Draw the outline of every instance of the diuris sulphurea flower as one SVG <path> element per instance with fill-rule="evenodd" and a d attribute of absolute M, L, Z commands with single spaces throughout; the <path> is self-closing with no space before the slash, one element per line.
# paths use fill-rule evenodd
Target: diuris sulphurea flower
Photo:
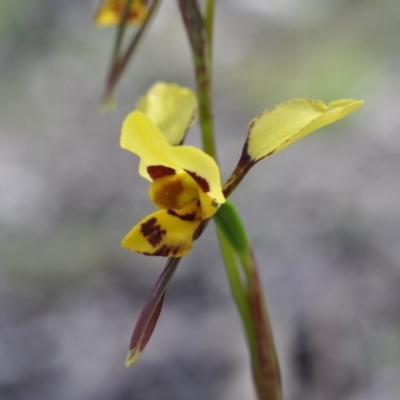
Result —
<path fill-rule="evenodd" d="M 321 101 L 305 99 L 290 100 L 268 109 L 257 116 L 249 123 L 247 136 L 238 163 L 227 182 L 222 187 L 219 168 L 214 159 L 199 149 L 192 146 L 182 145 L 188 128 L 194 123 L 197 105 L 195 95 L 190 89 L 162 82 L 154 84 L 144 96 L 139 99 L 136 109 L 127 116 L 123 123 L 120 141 L 121 147 L 134 153 L 140 157 L 139 174 L 151 182 L 148 193 L 151 201 L 159 209 L 137 223 L 121 242 L 123 246 L 133 251 L 145 254 L 169 257 L 165 267 L 151 292 L 134 329 L 125 363 L 128 368 L 139 358 L 150 338 L 160 315 L 167 286 L 182 257 L 190 251 L 194 241 L 202 231 L 209 219 L 215 217 L 218 228 L 226 227 L 235 250 L 247 252 L 248 244 L 244 236 L 231 231 L 232 206 L 226 200 L 239 184 L 251 167 L 259 161 L 281 150 L 309 133 L 343 118 L 363 105 L 363 101 L 349 99 L 334 101 L 327 105 Z M 253 270 L 249 301 L 259 298 L 259 293 L 253 293 L 258 286 Z"/>
<path fill-rule="evenodd" d="M 364 102 L 352 99 L 333 101 L 327 105 L 321 101 L 305 99 L 294 99 L 277 105 L 265 111 L 253 119 L 249 124 L 248 133 L 238 165 L 222 189 L 219 168 L 215 160 L 201 150 L 192 146 L 180 145 L 188 128 L 193 123 L 196 112 L 196 102 L 194 93 L 177 85 L 159 82 L 152 86 L 148 93 L 139 100 L 137 109 L 128 115 L 123 123 L 120 142 L 121 147 L 140 156 L 139 174 L 151 182 L 149 189 L 150 201 L 160 209 L 137 223 L 123 240 L 122 245 L 130 250 L 149 255 L 180 257 L 189 252 L 203 222 L 213 217 L 227 196 L 233 191 L 250 168 L 259 161 L 281 150 L 309 133 L 343 118 L 361 106 Z"/>
<path fill-rule="evenodd" d="M 139 156 L 141 160 L 139 174 L 152 182 L 149 188 L 149 196 L 154 205 L 160 209 L 139 222 L 124 239 L 122 244 L 131 250 L 150 255 L 156 255 L 178 257 L 185 255 L 191 248 L 196 233 L 202 222 L 212 217 L 216 212 L 219 204 L 224 202 L 225 198 L 222 192 L 219 169 L 215 161 L 201 150 L 191 146 L 174 146 L 169 143 L 157 126 L 146 114 L 136 110 L 127 116 L 123 124 L 121 138 L 121 147 L 131 151 Z"/>
<path fill-rule="evenodd" d="M 108 27 L 117 26 L 120 22 L 123 16 L 124 10 L 127 0 L 103 0 L 100 4 L 94 17 L 95 24 L 101 27 Z M 127 24 L 132 25 L 139 25 L 143 23 L 148 16 L 148 11 L 147 2 L 143 0 L 132 0 L 128 11 L 127 20 Z"/>

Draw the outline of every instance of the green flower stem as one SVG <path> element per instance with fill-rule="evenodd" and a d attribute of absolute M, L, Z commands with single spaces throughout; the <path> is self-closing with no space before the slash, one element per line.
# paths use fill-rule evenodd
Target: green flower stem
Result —
<path fill-rule="evenodd" d="M 234 252 L 222 229 L 217 226 L 217 234 L 220 245 L 226 271 L 232 293 L 246 333 L 246 336 L 252 358 L 255 354 L 256 348 L 256 344 L 254 340 L 255 336 L 247 299 L 243 288 L 238 265 Z"/>
<path fill-rule="evenodd" d="M 243 324 L 250 352 L 254 382 L 259 400 L 281 400 L 281 390 L 279 370 L 266 307 L 264 297 L 255 262 L 244 226 L 232 202 L 228 201 L 221 205 L 214 217 L 217 227 L 217 233 L 231 290 Z M 213 29 L 214 0 L 207 0 L 205 22 L 195 0 L 179 0 L 179 5 L 192 50 L 195 71 L 199 109 L 199 116 L 204 151 L 216 159 L 216 151 L 214 137 L 214 124 L 212 110 L 212 54 L 211 50 Z M 245 284 L 243 285 L 236 259 L 240 260 L 243 271 Z"/>
<path fill-rule="evenodd" d="M 214 14 L 215 4 L 214 0 L 207 0 L 205 12 L 205 27 L 207 38 L 209 55 L 209 59 L 212 60 L 213 32 L 213 28 Z M 210 73 L 212 72 L 212 68 L 209 69 L 211 69 Z"/>
<path fill-rule="evenodd" d="M 196 78 L 197 94 L 199 106 L 199 117 L 204 151 L 215 159 L 217 158 L 214 136 L 214 121 L 212 111 L 212 83 L 211 79 L 212 73 L 210 44 L 212 39 L 207 36 L 205 26 L 208 26 L 208 34 L 212 34 L 212 20 L 208 20 L 205 24 L 196 0 L 179 0 L 179 4 L 184 24 L 186 28 L 192 52 Z M 206 8 L 208 8 L 207 15 L 211 19 L 213 15 L 213 8 L 214 2 L 210 1 Z"/>
<path fill-rule="evenodd" d="M 261 282 L 259 278 L 257 266 L 245 229 L 233 203 L 229 200 L 221 205 L 217 213 L 213 218 L 222 236 L 236 253 L 240 260 L 245 278 L 245 289 L 246 307 L 240 305 L 246 314 L 243 318 L 243 312 L 239 310 L 245 329 L 250 349 L 254 382 L 257 390 L 258 398 L 264 400 L 282 400 L 280 373 L 274 342 Z M 228 273 L 234 298 L 243 296 L 239 293 L 239 284 L 233 285 Z M 231 259 L 227 258 L 230 264 L 226 264 L 226 258 L 222 249 L 227 270 L 233 270 Z M 245 326 L 250 320 L 251 326 Z"/>

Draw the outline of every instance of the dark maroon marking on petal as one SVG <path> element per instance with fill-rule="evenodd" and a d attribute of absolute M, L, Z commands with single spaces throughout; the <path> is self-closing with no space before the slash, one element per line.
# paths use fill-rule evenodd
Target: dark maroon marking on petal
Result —
<path fill-rule="evenodd" d="M 179 179 L 173 178 L 169 178 L 158 190 L 153 193 L 153 202 L 163 208 L 171 209 L 177 207 L 177 199 L 184 190 L 183 182 Z"/>
<path fill-rule="evenodd" d="M 152 297 L 153 292 L 146 302 L 140 314 L 131 337 L 130 343 L 129 347 L 130 351 L 134 351 L 139 345 L 139 351 L 142 352 L 150 339 L 159 318 L 161 311 L 165 294 L 162 295 L 158 303 L 151 316 L 147 326 L 145 326 L 145 321 L 150 311 L 150 305 Z M 141 334 L 143 335 L 141 339 Z"/>
<path fill-rule="evenodd" d="M 173 175 L 176 173 L 174 169 L 169 167 L 166 167 L 161 165 L 157 165 L 155 166 L 151 166 L 147 167 L 147 171 L 150 176 L 153 180 L 169 175 Z"/>
<path fill-rule="evenodd" d="M 246 168 L 251 165 L 255 162 L 248 153 L 248 140 L 246 140 L 245 144 L 244 144 L 242 152 L 238 165 L 239 168 L 242 169 Z"/>
<path fill-rule="evenodd" d="M 180 249 L 180 247 L 179 246 L 173 247 L 165 245 L 163 245 L 154 253 L 153 254 L 153 255 L 158 256 L 165 256 L 163 257 L 171 256 L 171 254 L 176 255 Z"/>
<path fill-rule="evenodd" d="M 166 230 L 161 229 L 161 225 L 157 224 L 157 218 L 153 217 L 141 225 L 141 229 L 140 231 L 150 244 L 154 247 L 156 247 L 162 240 L 166 233 Z"/>
<path fill-rule="evenodd" d="M 170 247 L 164 245 L 160 247 L 153 255 L 158 256 L 168 256 L 170 251 Z"/>
<path fill-rule="evenodd" d="M 171 257 L 175 257 L 176 255 L 181 249 L 179 245 L 174 247 L 173 246 L 163 245 L 155 252 L 150 255 L 152 255 L 156 256 Z"/>
<path fill-rule="evenodd" d="M 179 214 L 173 210 L 167 210 L 167 212 L 169 215 L 174 216 L 184 221 L 193 221 L 197 218 L 196 217 L 197 210 L 191 213 L 183 214 Z"/>
<path fill-rule="evenodd" d="M 149 341 L 151 337 L 160 316 L 162 308 L 165 295 L 165 293 L 164 293 L 161 298 L 155 309 L 148 325 L 144 333 L 144 336 L 141 343 L 139 348 L 140 352 L 143 352 L 145 347 Z"/>
<path fill-rule="evenodd" d="M 205 193 L 209 192 L 210 190 L 210 188 L 208 182 L 202 177 L 191 171 L 185 170 L 195 181 Z"/>

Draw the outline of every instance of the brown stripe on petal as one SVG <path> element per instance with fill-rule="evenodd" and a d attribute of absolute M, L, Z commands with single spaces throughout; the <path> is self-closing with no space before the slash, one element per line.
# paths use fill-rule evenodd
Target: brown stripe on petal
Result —
<path fill-rule="evenodd" d="M 150 244 L 154 247 L 156 247 L 162 240 L 166 233 L 166 230 L 162 229 L 161 230 L 161 225 L 157 224 L 157 218 L 153 217 L 141 225 L 141 229 L 140 231 Z"/>
<path fill-rule="evenodd" d="M 185 170 L 195 181 L 205 193 L 209 192 L 210 191 L 210 187 L 208 182 L 207 181 L 207 180 L 202 177 L 191 171 Z"/>
<path fill-rule="evenodd" d="M 173 210 L 167 210 L 167 213 L 172 216 L 174 216 L 184 221 L 193 221 L 197 218 L 196 217 L 197 210 L 193 211 L 195 212 L 184 214 L 179 214 Z"/>
<path fill-rule="evenodd" d="M 167 178 L 167 182 L 166 182 L 162 185 L 156 190 L 154 191 L 153 196 L 153 201 L 158 207 L 169 209 L 177 207 L 178 203 L 179 196 L 184 192 L 184 187 L 181 180 L 175 179 Z"/>
<path fill-rule="evenodd" d="M 168 256 L 172 256 L 172 257 L 176 255 L 180 249 L 179 245 L 175 247 L 164 245 L 160 247 L 156 252 L 152 253 L 152 255 L 157 256 L 162 256 L 166 257 Z"/>
<path fill-rule="evenodd" d="M 151 166 L 147 167 L 147 171 L 150 176 L 153 180 L 169 175 L 173 175 L 176 173 L 174 169 L 169 167 L 166 167 L 161 165 L 157 165 L 155 166 Z"/>
<path fill-rule="evenodd" d="M 246 168 L 254 163 L 254 161 L 248 152 L 248 139 L 247 139 L 243 147 L 242 153 L 239 161 L 238 166 L 241 170 L 242 169 Z"/>

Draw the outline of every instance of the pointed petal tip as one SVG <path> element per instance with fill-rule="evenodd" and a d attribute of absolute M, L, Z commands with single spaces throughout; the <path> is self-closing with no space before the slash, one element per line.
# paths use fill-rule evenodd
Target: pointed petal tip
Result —
<path fill-rule="evenodd" d="M 339 100 L 335 100 L 330 102 L 328 105 L 329 108 L 334 108 L 352 105 L 356 108 L 354 109 L 356 109 L 364 105 L 364 101 L 362 98 L 361 100 L 355 99 L 341 99 Z"/>
<path fill-rule="evenodd" d="M 116 104 L 113 96 L 111 95 L 113 94 L 106 94 L 102 99 L 99 107 L 99 111 L 102 113 L 110 112 L 115 110 L 116 108 Z"/>
<path fill-rule="evenodd" d="M 129 350 L 126 357 L 125 362 L 125 367 L 128 368 L 132 366 L 139 358 L 141 354 L 141 352 L 137 349 L 139 348 L 134 348 L 136 349 Z"/>

